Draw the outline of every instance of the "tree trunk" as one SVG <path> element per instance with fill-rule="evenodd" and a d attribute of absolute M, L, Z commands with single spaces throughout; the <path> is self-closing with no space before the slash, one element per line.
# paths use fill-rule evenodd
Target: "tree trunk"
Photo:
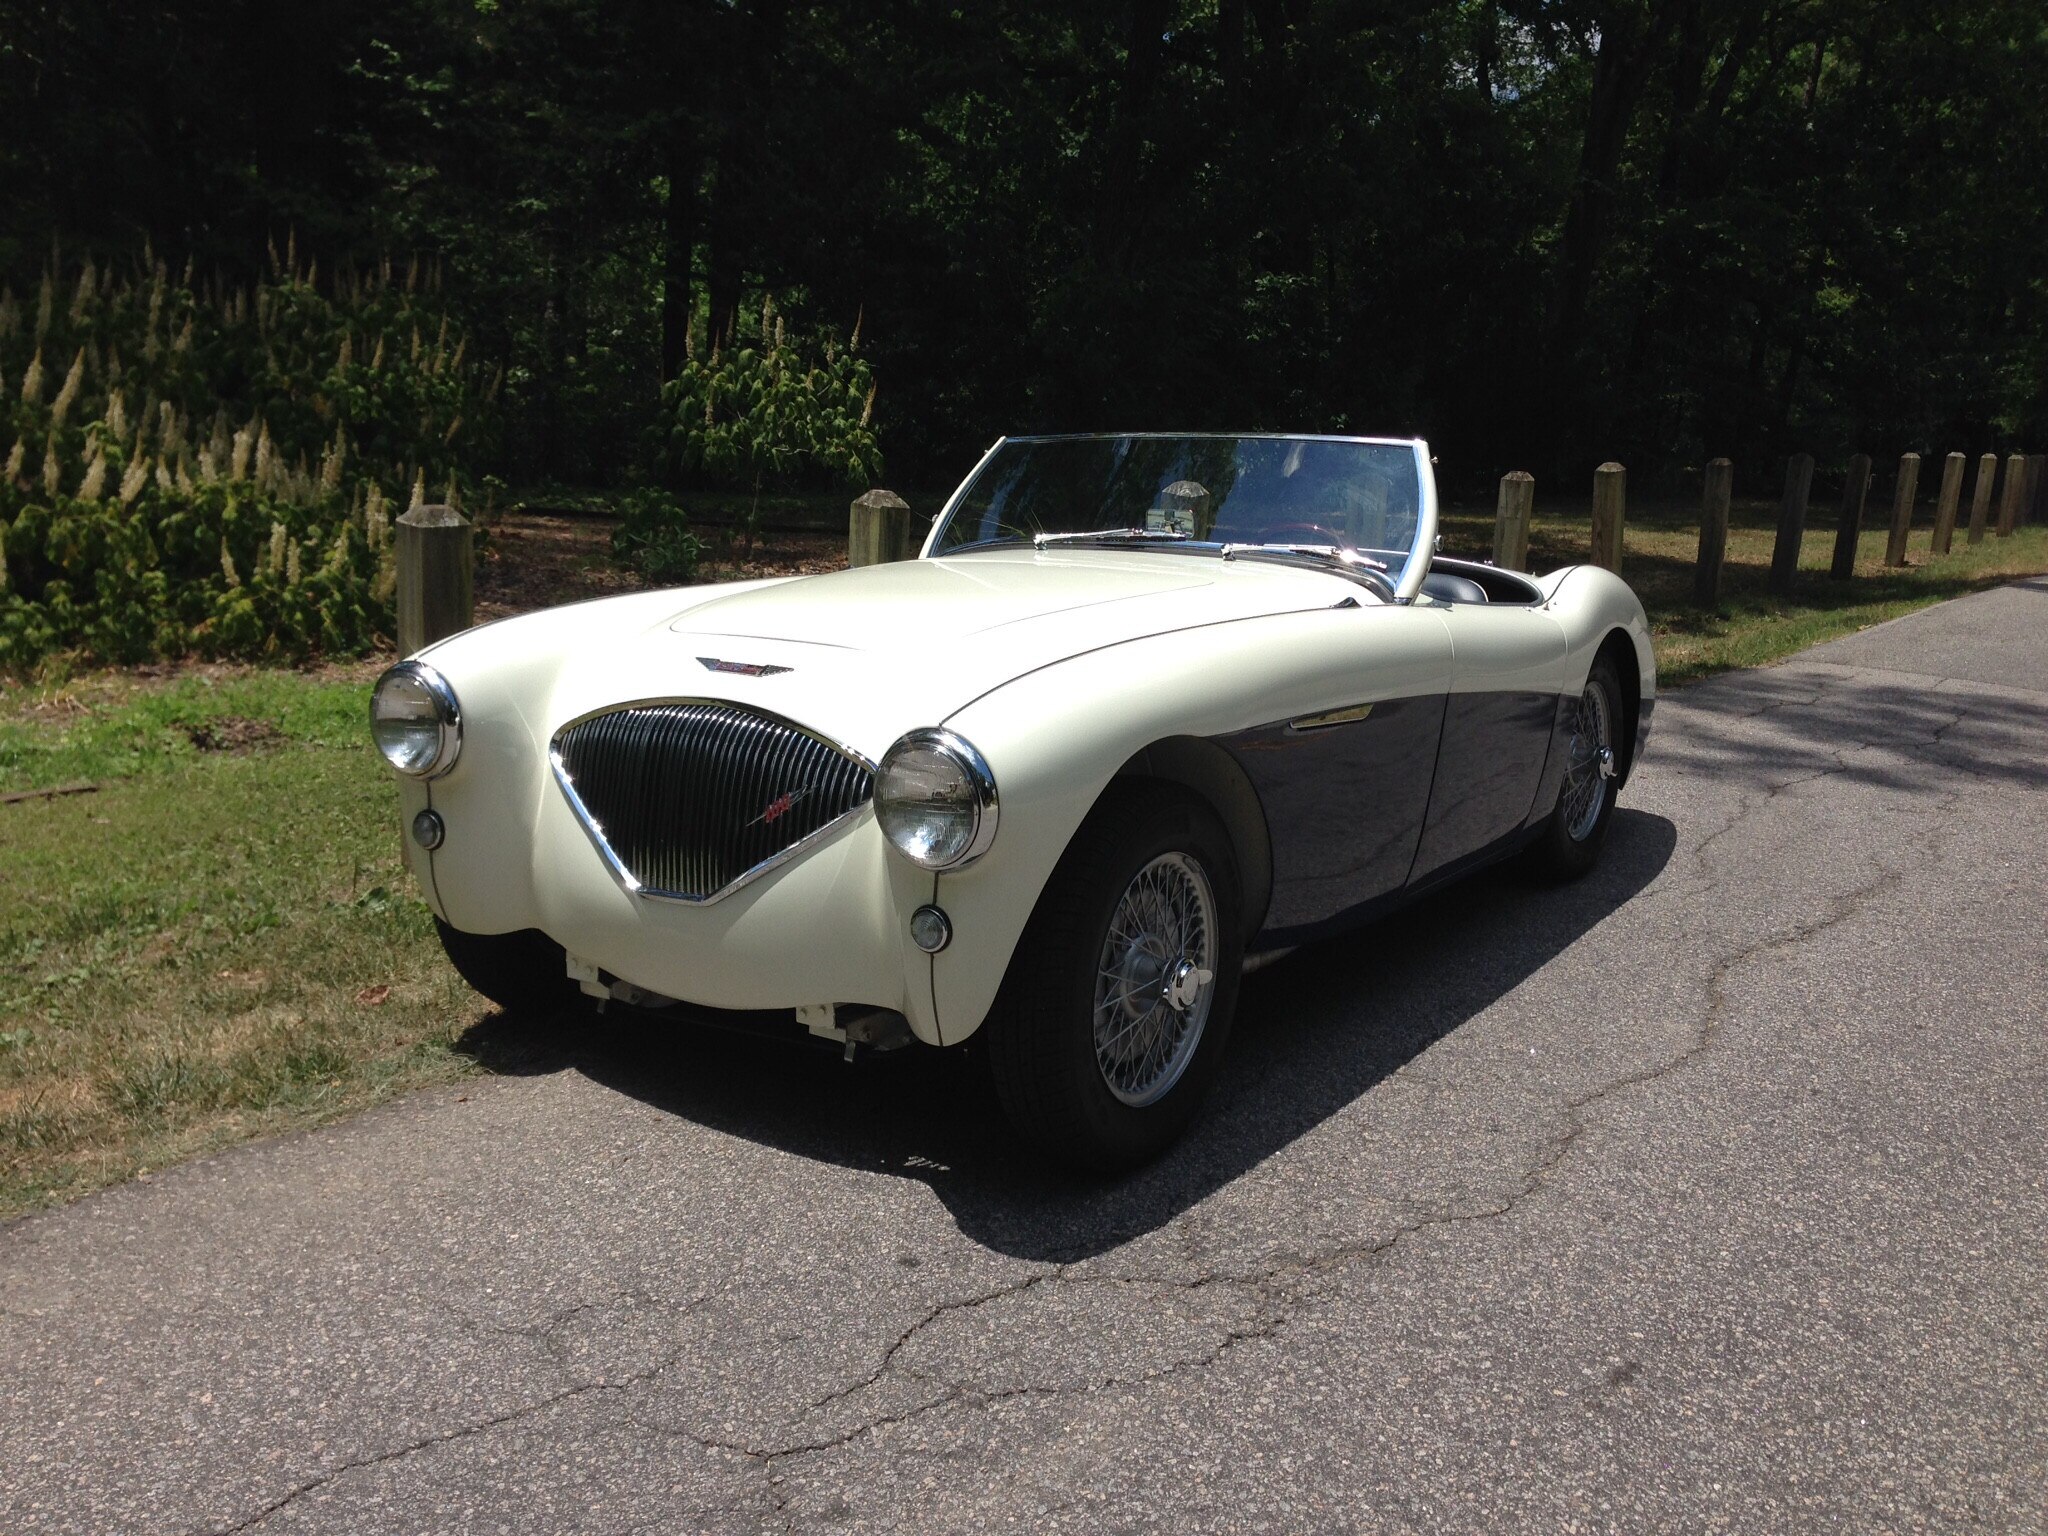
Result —
<path fill-rule="evenodd" d="M 1602 25 L 1577 176 L 1561 234 L 1559 268 L 1549 322 L 1556 353 L 1564 356 L 1583 320 L 1595 270 L 1607 243 L 1607 228 L 1614 198 L 1614 180 L 1636 106 L 1649 75 L 1649 66 L 1664 28 L 1662 12 L 1648 13 L 1636 6 L 1622 6 L 1610 11 Z"/>
<path fill-rule="evenodd" d="M 761 213 L 770 198 L 767 133 L 773 110 L 774 85 L 788 7 L 786 0 L 755 0 L 735 8 L 718 46 L 738 51 L 738 65 L 726 77 L 705 228 L 707 248 L 707 287 L 713 341 L 728 342 L 736 335 L 736 319 L 749 257 L 759 255 Z"/>

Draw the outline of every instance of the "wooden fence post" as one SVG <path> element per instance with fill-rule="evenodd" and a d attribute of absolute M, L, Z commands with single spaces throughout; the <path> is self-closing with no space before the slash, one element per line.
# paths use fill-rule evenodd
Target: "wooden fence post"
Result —
<path fill-rule="evenodd" d="M 471 627 L 473 620 L 473 530 L 469 522 L 450 506 L 437 504 L 410 508 L 395 523 L 397 642 L 401 655 L 410 655 L 436 641 Z"/>
<path fill-rule="evenodd" d="M 1622 565 L 1626 471 L 1620 463 L 1606 462 L 1595 469 L 1591 524 L 1591 561 L 1619 574 Z"/>
<path fill-rule="evenodd" d="M 1901 567 L 1907 564 L 1906 552 L 1920 465 L 1920 454 L 1909 452 L 1901 457 L 1894 499 L 1894 507 L 1885 560 L 1887 567 Z"/>
<path fill-rule="evenodd" d="M 1520 571 L 1528 569 L 1528 548 L 1533 507 L 1534 478 L 1526 472 L 1514 471 L 1503 476 L 1499 483 L 1496 524 L 1492 555 L 1493 563 L 1500 568 Z"/>
<path fill-rule="evenodd" d="M 911 522 L 909 505 L 893 492 L 878 488 L 870 490 L 851 503 L 849 516 L 848 564 L 855 567 L 900 561 L 911 557 L 909 534 Z"/>
<path fill-rule="evenodd" d="M 1946 455 L 1938 499 L 1931 551 L 1937 555 L 1945 555 L 1950 552 L 1966 464 L 1966 456 L 1959 451 Z"/>
<path fill-rule="evenodd" d="M 1722 569 L 1724 563 L 1732 489 L 1732 461 L 1718 456 L 1705 466 L 1701 525 L 1694 588 L 1694 601 L 1698 606 L 1711 607 L 1717 603 Z"/>
<path fill-rule="evenodd" d="M 1862 519 L 1870 480 L 1871 462 L 1869 455 L 1860 453 L 1851 456 L 1845 481 L 1830 572 L 1831 580 L 1848 580 L 1853 576 Z"/>
<path fill-rule="evenodd" d="M 2016 453 L 2008 456 L 2006 463 L 2006 477 L 1996 529 L 1997 535 L 2002 538 L 2010 536 L 2016 525 L 2021 496 L 2028 469 L 2027 457 Z"/>
<path fill-rule="evenodd" d="M 1788 459 L 1769 580 L 1770 591 L 1789 598 L 1794 592 L 1814 466 L 1813 455 L 1798 452 Z"/>
<path fill-rule="evenodd" d="M 2018 523 L 2032 523 L 2039 520 L 2042 497 L 2043 455 L 2037 454 L 2028 456 L 2026 466 L 2026 475 Z"/>
<path fill-rule="evenodd" d="M 1986 453 L 1980 459 L 1972 499 L 1971 512 L 1968 526 L 1967 543 L 1973 545 L 1980 543 L 1984 537 L 1993 488 L 1998 468 L 1998 456 L 1994 453 Z"/>

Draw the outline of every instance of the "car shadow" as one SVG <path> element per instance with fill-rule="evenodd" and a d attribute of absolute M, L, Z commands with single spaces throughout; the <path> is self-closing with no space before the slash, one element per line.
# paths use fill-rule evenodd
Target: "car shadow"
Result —
<path fill-rule="evenodd" d="M 464 1034 L 458 1046 L 491 1071 L 517 1075 L 573 1071 L 670 1114 L 800 1156 L 920 1181 L 949 1209 L 963 1235 L 1004 1254 L 1037 1261 L 1068 1261 L 1096 1255 L 1150 1232 L 1295 1141 L 1510 991 L 1646 887 L 1672 858 L 1677 829 L 1661 816 L 1619 809 L 1600 866 L 1584 880 L 1558 888 L 1534 888 L 1508 871 L 1484 872 L 1358 933 L 1303 950 L 1245 979 L 1229 1050 L 1209 1105 L 1181 1143 L 1154 1164 L 1117 1180 L 1087 1180 L 1047 1170 L 1015 1142 L 979 1064 L 967 1052 L 908 1049 L 844 1064 L 829 1048 L 751 1038 L 616 1011 L 600 1020 L 531 1019 L 494 1013 Z"/>

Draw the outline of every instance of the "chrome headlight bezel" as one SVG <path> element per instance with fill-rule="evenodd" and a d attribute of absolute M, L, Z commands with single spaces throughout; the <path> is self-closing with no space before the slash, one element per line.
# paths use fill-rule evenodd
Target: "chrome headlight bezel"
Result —
<path fill-rule="evenodd" d="M 394 771 L 414 779 L 429 780 L 441 777 L 453 767 L 460 753 L 462 734 L 461 709 L 452 687 L 436 669 L 422 661 L 405 660 L 387 669 L 377 680 L 370 698 L 371 735 L 381 755 Z M 388 717 L 381 708 L 390 696 L 387 690 L 402 682 L 417 688 L 431 707 L 436 733 L 433 755 L 416 767 L 394 756 L 378 729 Z"/>
<path fill-rule="evenodd" d="M 979 750 L 955 733 L 938 727 L 909 731 L 886 751 L 875 772 L 873 796 L 877 819 L 886 840 L 905 858 L 922 868 L 936 872 L 958 871 L 982 857 L 993 843 L 999 819 L 999 801 L 994 775 Z M 905 760 L 912 754 L 924 754 L 951 769 L 957 776 L 961 797 L 968 815 L 969 831 L 957 847 L 938 852 L 920 851 L 914 839 L 904 835 L 897 809 L 908 801 L 892 793 L 891 776 L 906 766 Z"/>

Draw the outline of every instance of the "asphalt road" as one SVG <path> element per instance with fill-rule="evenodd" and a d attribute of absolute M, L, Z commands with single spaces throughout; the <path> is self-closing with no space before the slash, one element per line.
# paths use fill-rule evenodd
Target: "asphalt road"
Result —
<path fill-rule="evenodd" d="M 1263 1531 L 2042 1531 L 2048 1512 L 2048 581 L 1967 599 L 1666 700 L 1600 871 L 1561 893 L 1490 877 L 1357 938 L 1301 954 L 1250 981 L 1220 1100 L 1176 1156 L 1115 1188 L 1066 1187 L 1020 1167 L 968 1079 L 942 1062 L 836 1060 L 609 1026 L 562 1038 L 489 1026 L 475 1044 L 503 1075 L 401 1102 L 322 1132 L 256 1144 L 0 1229 L 0 1532 Z"/>

